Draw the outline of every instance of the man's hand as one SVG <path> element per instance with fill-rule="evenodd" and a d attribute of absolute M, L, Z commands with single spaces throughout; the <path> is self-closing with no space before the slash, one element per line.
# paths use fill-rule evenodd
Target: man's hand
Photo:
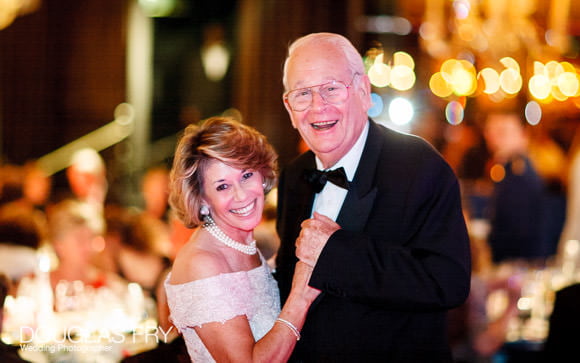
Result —
<path fill-rule="evenodd" d="M 314 267 L 322 250 L 333 233 L 341 228 L 340 226 L 331 219 L 326 216 L 314 212 L 313 218 L 303 221 L 301 225 L 302 229 L 296 241 L 296 256 L 302 261 L 308 265 Z"/>

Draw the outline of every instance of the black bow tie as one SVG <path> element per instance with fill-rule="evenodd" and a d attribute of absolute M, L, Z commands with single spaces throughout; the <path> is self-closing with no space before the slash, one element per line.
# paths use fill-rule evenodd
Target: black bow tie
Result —
<path fill-rule="evenodd" d="M 334 170 L 325 171 L 315 170 L 306 170 L 305 175 L 306 179 L 313 188 L 315 193 L 319 193 L 323 188 L 328 180 L 329 181 L 338 186 L 345 189 L 349 190 L 349 183 L 344 169 L 345 168 L 341 167 Z"/>

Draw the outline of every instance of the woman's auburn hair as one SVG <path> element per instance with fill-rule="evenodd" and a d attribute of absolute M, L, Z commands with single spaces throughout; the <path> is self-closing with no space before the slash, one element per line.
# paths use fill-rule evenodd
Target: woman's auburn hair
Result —
<path fill-rule="evenodd" d="M 274 149 L 267 140 L 265 136 L 252 127 L 243 124 L 230 117 L 220 117 L 208 118 L 199 124 L 192 124 L 186 127 L 177 145 L 170 176 L 170 189 L 169 202 L 176 216 L 189 228 L 194 228 L 203 223 L 200 211 L 203 194 L 203 177 L 208 164 L 213 160 L 220 161 L 231 167 L 242 170 L 251 169 L 259 171 L 264 179 L 264 192 L 267 193 L 276 185 L 278 168 L 277 162 L 278 156 Z"/>

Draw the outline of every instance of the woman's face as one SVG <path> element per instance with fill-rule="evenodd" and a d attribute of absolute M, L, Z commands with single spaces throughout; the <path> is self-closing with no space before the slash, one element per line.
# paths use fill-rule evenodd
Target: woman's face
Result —
<path fill-rule="evenodd" d="M 264 204 L 264 196 L 263 177 L 259 171 L 249 169 L 241 170 L 229 166 L 220 161 L 215 160 L 210 162 L 203 176 L 204 185 L 203 190 L 204 194 L 203 201 L 209 206 L 211 216 L 220 228 L 231 237 L 239 241 L 244 241 L 248 232 L 253 230 L 261 221 Z"/>

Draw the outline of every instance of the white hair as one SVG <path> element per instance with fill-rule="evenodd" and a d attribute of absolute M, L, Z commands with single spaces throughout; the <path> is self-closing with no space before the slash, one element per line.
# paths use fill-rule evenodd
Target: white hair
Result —
<path fill-rule="evenodd" d="M 328 44 L 334 46 L 337 50 L 341 51 L 346 59 L 349 66 L 349 70 L 353 73 L 364 74 L 365 72 L 364 64 L 361 56 L 357 50 L 348 39 L 341 35 L 333 33 L 326 33 L 312 33 L 297 39 L 291 43 L 288 49 L 288 54 L 284 63 L 283 74 L 283 84 L 286 92 L 288 90 L 287 71 L 289 60 L 295 51 L 301 47 L 314 43 L 317 44 Z"/>
<path fill-rule="evenodd" d="M 95 150 L 91 148 L 83 148 L 78 150 L 72 155 L 71 160 L 71 165 L 75 167 L 78 171 L 90 173 L 100 173 L 105 169 L 105 165 L 103 160 L 99 153 Z"/>

